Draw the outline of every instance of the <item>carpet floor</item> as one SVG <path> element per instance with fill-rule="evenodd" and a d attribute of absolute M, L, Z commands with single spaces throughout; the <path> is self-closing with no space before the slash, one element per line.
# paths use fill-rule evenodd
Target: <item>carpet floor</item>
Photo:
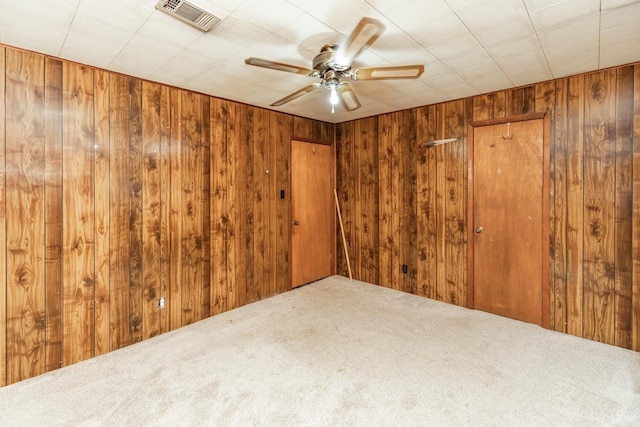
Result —
<path fill-rule="evenodd" d="M 545 330 L 537 326 L 455 306 L 336 276 L 211 318 L 134 345 L 0 389 L 0 425 L 88 425 L 124 426 L 161 425 L 271 425 L 286 426 L 309 425 L 354 425 L 600 426 L 640 426 L 640 353 Z"/>

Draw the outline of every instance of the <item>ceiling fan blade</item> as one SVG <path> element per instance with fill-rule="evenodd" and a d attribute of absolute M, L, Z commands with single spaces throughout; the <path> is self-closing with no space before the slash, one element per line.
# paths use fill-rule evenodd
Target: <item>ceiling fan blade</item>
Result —
<path fill-rule="evenodd" d="M 341 103 L 344 109 L 349 112 L 358 109 L 361 105 L 355 93 L 349 84 L 343 83 L 338 87 L 337 91 L 339 94 Z"/>
<path fill-rule="evenodd" d="M 276 70 L 305 75 L 310 76 L 318 76 L 317 71 L 310 69 L 306 68 L 279 62 L 262 59 L 260 58 L 251 57 L 246 59 L 245 58 L 245 63 L 249 65 L 257 66 Z"/>
<path fill-rule="evenodd" d="M 269 105 L 271 106 L 280 106 L 291 101 L 317 89 L 319 87 L 316 85 L 309 85 L 297 91 L 292 93 L 277 101 Z"/>
<path fill-rule="evenodd" d="M 375 42 L 385 29 L 385 27 L 380 21 L 366 17 L 359 22 L 340 49 L 336 58 L 336 62 L 342 66 L 350 66 L 353 60 L 363 48 L 369 46 Z"/>
<path fill-rule="evenodd" d="M 397 66 L 375 67 L 361 68 L 353 71 L 352 76 L 352 80 L 374 80 L 397 79 L 417 79 L 424 73 L 424 65 L 408 65 L 406 66 Z"/>

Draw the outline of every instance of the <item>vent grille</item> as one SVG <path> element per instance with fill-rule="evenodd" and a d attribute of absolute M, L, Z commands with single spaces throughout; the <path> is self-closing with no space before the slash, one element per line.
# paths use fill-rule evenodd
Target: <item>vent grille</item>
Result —
<path fill-rule="evenodd" d="M 161 0 L 155 5 L 156 9 L 160 10 L 185 22 L 203 31 L 208 31 L 211 29 L 223 19 L 203 10 L 196 6 L 184 0 Z"/>

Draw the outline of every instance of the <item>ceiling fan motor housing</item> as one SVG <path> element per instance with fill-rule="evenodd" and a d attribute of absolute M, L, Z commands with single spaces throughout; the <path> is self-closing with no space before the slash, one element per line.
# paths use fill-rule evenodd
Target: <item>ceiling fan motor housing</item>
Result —
<path fill-rule="evenodd" d="M 342 65 L 336 62 L 339 46 L 336 44 L 325 44 L 322 48 L 319 54 L 314 57 L 313 62 L 313 69 L 319 71 L 324 76 L 328 71 L 333 71 L 335 75 L 335 78 L 347 77 L 349 74 L 351 66 L 350 65 Z"/>

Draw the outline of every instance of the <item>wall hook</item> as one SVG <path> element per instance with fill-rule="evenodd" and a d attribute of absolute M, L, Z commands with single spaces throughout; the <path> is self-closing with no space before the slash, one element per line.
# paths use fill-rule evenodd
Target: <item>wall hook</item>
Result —
<path fill-rule="evenodd" d="M 512 133 L 511 135 L 510 132 L 510 123 L 507 123 L 507 134 L 501 137 L 505 140 L 511 140 L 513 137 Z"/>

